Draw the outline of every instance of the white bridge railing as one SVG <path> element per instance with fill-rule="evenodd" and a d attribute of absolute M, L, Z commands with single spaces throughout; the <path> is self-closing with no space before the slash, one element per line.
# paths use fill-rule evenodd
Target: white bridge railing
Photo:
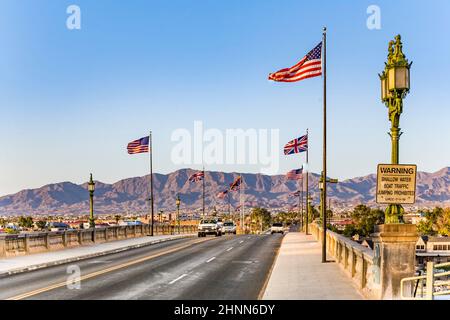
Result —
<path fill-rule="evenodd" d="M 438 296 L 447 296 L 446 298 L 450 300 L 450 271 L 445 271 L 446 269 L 450 269 L 450 262 L 446 263 L 436 264 L 428 261 L 425 275 L 405 278 L 401 280 L 401 298 L 405 300 L 434 300 Z M 405 288 L 410 288 L 411 292 L 405 292 Z M 439 273 L 440 268 L 444 268 L 444 271 L 440 272 Z M 408 287 L 407 283 L 411 284 Z"/>

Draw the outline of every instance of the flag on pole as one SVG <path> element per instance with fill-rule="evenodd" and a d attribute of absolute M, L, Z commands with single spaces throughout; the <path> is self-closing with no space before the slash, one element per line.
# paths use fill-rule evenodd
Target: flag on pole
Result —
<path fill-rule="evenodd" d="M 234 182 L 230 184 L 230 190 L 233 191 L 238 191 L 240 188 L 241 182 L 242 180 L 240 175 Z"/>
<path fill-rule="evenodd" d="M 301 192 L 299 191 L 295 191 L 297 192 L 290 193 L 290 196 L 294 196 L 297 197 L 301 195 Z"/>
<path fill-rule="evenodd" d="M 132 141 L 133 142 L 128 143 L 127 148 L 128 154 L 133 154 L 144 153 L 149 152 L 149 136 L 136 140 Z"/>
<path fill-rule="evenodd" d="M 274 73 L 269 73 L 269 80 L 280 82 L 294 82 L 322 75 L 322 42 L 321 42 L 313 49 L 295 65 L 289 68 L 285 68 L 278 71 Z"/>
<path fill-rule="evenodd" d="M 304 136 L 300 137 L 289 142 L 284 146 L 284 153 L 285 155 L 289 155 L 303 152 L 308 150 L 308 134 Z"/>
<path fill-rule="evenodd" d="M 298 180 L 302 179 L 303 175 L 303 167 L 299 169 L 295 169 L 290 171 L 286 174 L 286 178 L 289 180 Z"/>
<path fill-rule="evenodd" d="M 203 180 L 204 176 L 204 172 L 202 171 L 200 172 L 198 172 L 190 176 L 188 180 L 190 181 L 188 182 L 197 182 Z"/>
<path fill-rule="evenodd" d="M 217 194 L 217 197 L 220 199 L 224 199 L 228 193 L 228 190 L 224 190 L 220 192 Z"/>

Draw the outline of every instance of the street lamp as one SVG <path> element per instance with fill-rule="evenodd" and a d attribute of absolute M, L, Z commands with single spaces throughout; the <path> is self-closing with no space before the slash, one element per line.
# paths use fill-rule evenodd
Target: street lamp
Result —
<path fill-rule="evenodd" d="M 385 69 L 379 76 L 381 83 L 381 99 L 388 109 L 388 116 L 391 123 L 390 135 L 392 144 L 391 159 L 392 164 L 399 164 L 399 140 L 402 133 L 399 127 L 400 116 L 403 110 L 403 100 L 410 91 L 410 69 L 413 62 L 409 63 L 402 50 L 401 36 L 397 35 L 394 41 L 389 41 L 388 52 L 388 60 L 385 64 Z M 385 224 L 398 223 L 403 223 L 403 218 L 404 208 L 399 204 L 389 204 L 385 212 Z"/>
<path fill-rule="evenodd" d="M 90 228 L 95 228 L 94 212 L 93 207 L 93 200 L 95 188 L 95 182 L 93 181 L 92 172 L 90 175 L 90 180 L 88 183 L 88 188 L 90 199 L 90 215 L 89 224 Z"/>
<path fill-rule="evenodd" d="M 177 221 L 178 229 L 178 233 L 180 233 L 180 222 L 179 211 L 181 202 L 179 194 L 177 194 L 176 204 L 177 208 Z"/>
<path fill-rule="evenodd" d="M 313 200 L 312 196 L 308 196 L 307 203 L 307 209 L 306 218 L 307 224 L 309 223 L 309 219 L 310 215 L 311 205 Z"/>

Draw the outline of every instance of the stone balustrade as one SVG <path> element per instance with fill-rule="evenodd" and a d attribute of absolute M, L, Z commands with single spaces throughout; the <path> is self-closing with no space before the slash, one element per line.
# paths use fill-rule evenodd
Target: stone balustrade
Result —
<path fill-rule="evenodd" d="M 341 267 L 353 282 L 356 288 L 368 299 L 381 299 L 381 290 L 380 259 L 374 255 L 374 251 L 352 240 L 334 232 L 327 230 L 327 251 L 328 255 L 334 258 L 336 263 Z M 323 242 L 323 228 L 314 222 L 310 224 L 310 232 L 318 241 Z"/>
<path fill-rule="evenodd" d="M 0 258 L 10 257 L 41 252 L 58 250 L 67 248 L 125 239 L 130 238 L 141 237 L 149 235 L 151 231 L 151 225 L 145 224 L 140 225 L 124 226 L 114 226 L 101 228 L 73 230 L 50 232 L 36 232 L 23 234 L 9 235 L 0 235 Z M 181 225 L 180 227 L 166 224 L 159 224 L 154 226 L 154 235 L 165 235 L 194 233 L 198 230 L 196 225 Z"/>

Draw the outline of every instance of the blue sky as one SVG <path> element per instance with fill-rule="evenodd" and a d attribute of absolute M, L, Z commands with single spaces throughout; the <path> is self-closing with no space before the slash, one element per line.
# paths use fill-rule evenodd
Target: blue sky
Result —
<path fill-rule="evenodd" d="M 380 103 L 378 74 L 383 68 L 389 40 L 400 32 L 404 42 L 404 52 L 413 63 L 411 93 L 406 99 L 401 123 L 400 162 L 417 164 L 420 171 L 435 171 L 450 164 L 450 105 L 449 74 L 450 66 L 450 4 L 449 0 L 424 1 L 304 1 L 246 0 L 151 1 L 61 0 L 1 0 L 0 5 L 0 147 L 0 195 L 61 181 L 85 182 L 92 171 L 96 179 L 107 182 L 148 173 L 147 155 L 128 156 L 125 147 L 129 141 L 144 136 L 151 128 L 154 133 L 154 168 L 156 172 L 167 173 L 180 168 L 171 161 L 171 134 L 177 127 L 192 130 L 195 119 L 203 121 L 205 128 L 280 129 L 280 144 L 310 129 L 310 169 L 315 172 L 321 171 L 322 90 L 321 79 L 316 78 L 292 84 L 271 83 L 267 79 L 268 73 L 294 64 L 320 41 L 322 26 L 328 26 L 328 171 L 330 176 L 342 179 L 375 172 L 377 163 L 387 163 L 390 159 L 389 123 L 385 106 Z M 366 27 L 367 7 L 373 3 L 381 8 L 381 30 L 370 30 Z M 68 30 L 66 7 L 76 3 L 81 9 L 81 30 Z M 280 148 L 280 174 L 304 162 L 304 155 L 284 157 Z M 212 170 L 258 172 L 259 166 L 215 166 L 207 168 Z"/>

